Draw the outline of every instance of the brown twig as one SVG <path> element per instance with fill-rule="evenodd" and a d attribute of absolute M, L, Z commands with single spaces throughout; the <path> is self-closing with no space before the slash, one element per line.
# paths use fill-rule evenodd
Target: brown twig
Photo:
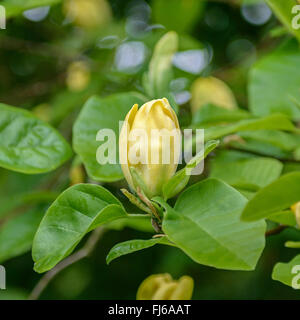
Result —
<path fill-rule="evenodd" d="M 50 282 L 57 274 L 66 268 L 84 258 L 88 257 L 95 248 L 98 241 L 103 234 L 105 230 L 102 226 L 93 231 L 83 248 L 68 257 L 55 266 L 55 267 L 44 275 L 37 284 L 29 295 L 28 300 L 37 300 Z"/>
<path fill-rule="evenodd" d="M 279 226 L 273 229 L 266 231 L 265 235 L 266 237 L 278 234 L 282 232 L 282 231 L 288 227 L 289 226 L 283 225 L 279 225 Z"/>

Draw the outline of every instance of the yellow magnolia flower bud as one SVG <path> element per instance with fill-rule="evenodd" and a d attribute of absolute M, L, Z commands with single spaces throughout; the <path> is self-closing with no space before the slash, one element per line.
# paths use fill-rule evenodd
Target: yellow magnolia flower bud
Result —
<path fill-rule="evenodd" d="M 181 134 L 177 116 L 166 98 L 151 101 L 146 103 L 139 109 L 136 103 L 128 113 L 126 117 L 120 134 L 119 147 L 120 160 L 123 173 L 131 189 L 136 191 L 139 186 L 149 198 L 161 194 L 163 184 L 169 180 L 176 172 L 181 150 Z"/>
<path fill-rule="evenodd" d="M 294 212 L 298 226 L 300 227 L 300 202 L 295 203 L 292 207 L 291 205 L 291 210 Z"/>
<path fill-rule="evenodd" d="M 177 280 L 173 280 L 169 274 L 158 274 L 156 275 L 152 275 L 145 279 L 141 284 L 138 290 L 137 295 L 137 300 L 190 300 L 192 297 L 194 285 L 194 282 L 192 278 L 188 276 L 184 276 Z"/>

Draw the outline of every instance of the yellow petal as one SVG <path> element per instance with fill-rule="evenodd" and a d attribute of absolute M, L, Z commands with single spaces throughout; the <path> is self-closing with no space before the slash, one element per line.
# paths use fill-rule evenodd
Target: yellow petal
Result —
<path fill-rule="evenodd" d="M 126 116 L 120 133 L 119 140 L 119 155 L 121 166 L 124 176 L 128 183 L 131 188 L 134 189 L 134 187 L 132 179 L 129 168 L 128 159 L 128 137 L 135 117 L 138 110 L 138 106 L 136 103 L 131 109 Z"/>
<path fill-rule="evenodd" d="M 172 277 L 168 274 L 156 274 L 148 277 L 143 281 L 139 287 L 137 294 L 137 300 L 152 300 L 153 297 L 155 293 L 162 284 L 168 283 L 172 281 Z"/>
<path fill-rule="evenodd" d="M 174 280 L 173 282 L 162 284 L 158 289 L 153 296 L 151 300 L 169 300 L 177 286 L 177 284 Z"/>
<path fill-rule="evenodd" d="M 178 284 L 176 288 L 170 297 L 170 300 L 190 300 L 192 297 L 194 286 L 194 282 L 192 278 L 188 276 L 183 276 L 178 280 Z"/>

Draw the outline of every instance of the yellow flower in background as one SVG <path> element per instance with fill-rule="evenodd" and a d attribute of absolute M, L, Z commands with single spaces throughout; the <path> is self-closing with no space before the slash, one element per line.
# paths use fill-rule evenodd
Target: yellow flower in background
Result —
<path fill-rule="evenodd" d="M 194 285 L 194 282 L 192 278 L 188 276 L 183 276 L 178 280 L 173 280 L 170 274 L 157 274 L 150 276 L 143 281 L 140 286 L 137 293 L 137 300 L 190 300 L 192 297 Z"/>
<path fill-rule="evenodd" d="M 70 64 L 67 71 L 66 83 L 70 91 L 81 91 L 85 89 L 88 85 L 90 81 L 90 69 L 87 63 L 86 63 L 82 61 L 78 61 Z"/>
<path fill-rule="evenodd" d="M 120 134 L 119 145 L 119 150 L 121 166 L 126 180 L 131 188 L 136 191 L 138 186 L 142 189 L 149 198 L 161 194 L 163 184 L 169 180 L 175 173 L 179 160 L 181 149 L 181 134 L 177 116 L 166 98 L 151 101 L 146 103 L 139 109 L 136 103 L 128 113 L 126 117 Z M 138 174 L 140 185 L 137 180 L 132 174 L 133 169 Z"/>
<path fill-rule="evenodd" d="M 294 212 L 298 226 L 300 227 L 300 202 L 295 203 L 292 207 L 291 205 L 291 210 Z"/>
<path fill-rule="evenodd" d="M 192 85 L 191 90 L 191 105 L 193 113 L 206 104 L 213 104 L 217 106 L 222 107 L 226 109 L 233 109 L 237 108 L 237 104 L 234 96 L 231 90 L 226 83 L 214 77 L 208 77 L 206 78 L 200 78 L 196 79 Z"/>
<path fill-rule="evenodd" d="M 112 15 L 111 9 L 108 2 L 105 0 L 66 0 L 64 4 L 64 10 L 67 17 L 72 20 L 76 24 L 82 27 L 91 28 L 104 25 L 111 21 Z"/>

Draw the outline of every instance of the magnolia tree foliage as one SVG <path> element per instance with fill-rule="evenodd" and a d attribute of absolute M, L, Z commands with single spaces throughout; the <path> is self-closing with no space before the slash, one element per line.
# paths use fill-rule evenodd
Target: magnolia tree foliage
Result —
<path fill-rule="evenodd" d="M 55 56 L 59 47 L 68 66 L 65 82 L 67 89 L 31 108 L 22 103 L 14 105 L 0 103 L 0 166 L 7 172 L 16 172 L 32 176 L 42 187 L 38 190 L 34 184 L 21 188 L 2 203 L 0 210 L 0 264 L 31 250 L 35 273 L 43 273 L 57 268 L 80 251 L 83 243 L 91 250 L 90 239 L 101 230 L 121 230 L 126 226 L 146 233 L 139 239 L 130 239 L 103 250 L 107 253 L 106 262 L 122 265 L 122 256 L 152 247 L 176 248 L 197 264 L 219 269 L 254 272 L 265 248 L 267 237 L 286 229 L 294 230 L 294 235 L 285 245 L 296 250 L 291 261 L 276 261 L 271 278 L 299 290 L 300 255 L 296 253 L 300 246 L 300 96 L 299 51 L 300 29 L 292 27 L 296 2 L 292 0 L 266 0 L 281 24 L 276 30 L 267 30 L 277 37 L 272 48 L 257 56 L 255 62 L 247 66 L 247 100 L 242 102 L 212 68 L 189 73 L 185 65 L 178 67 L 182 54 L 200 53 L 205 61 L 209 53 L 203 45 L 185 34 L 191 30 L 204 6 L 198 0 L 192 1 L 190 10 L 177 0 L 165 21 L 166 29 L 153 30 L 143 38 L 148 47 L 144 66 L 137 70 L 133 60 L 121 73 L 121 61 L 103 63 L 106 50 L 115 48 L 117 57 L 126 44 L 131 56 L 144 43 L 132 38 L 129 42 L 124 36 L 124 27 L 114 23 L 111 9 L 107 1 L 98 1 L 96 6 L 105 16 L 95 14 L 89 19 L 82 15 L 88 9 L 83 2 L 76 1 L 76 7 L 72 7 L 69 1 L 51 0 L 14 1 L 4 0 L 7 18 L 17 19 L 26 10 L 47 6 L 57 9 L 89 36 L 80 36 L 78 47 L 67 48 L 61 43 L 33 48 Z M 151 297 L 156 295 L 159 287 L 173 286 L 172 292 L 159 291 L 162 297 L 190 297 L 193 290 L 193 280 L 187 277 L 175 282 L 169 275 L 159 275 L 144 281 L 138 292 L 138 299 L 151 298 L 146 288 L 151 287 Z M 162 163 L 163 136 L 152 140 L 130 140 L 127 135 L 134 129 L 145 129 L 148 134 L 152 129 L 179 130 L 169 145 L 170 163 Z M 108 141 L 97 134 L 102 129 L 109 129 L 113 134 L 117 164 L 99 161 L 99 149 Z M 128 158 L 132 149 L 139 155 L 145 149 L 151 153 L 158 156 L 156 164 L 135 162 Z M 162 12 L 168 8 L 166 1 L 156 1 L 153 5 L 153 15 L 160 22 Z M 175 10 L 183 10 L 185 19 L 180 26 L 174 25 Z M 204 128 L 203 146 L 198 150 L 195 131 Z M 194 154 L 189 161 L 175 164 L 174 159 L 184 158 L 186 150 Z M 103 51 L 89 55 L 84 50 L 95 44 Z M 176 89 L 176 83 L 185 76 L 189 79 L 182 90 Z M 181 143 L 184 129 L 190 129 L 191 135 Z M 193 170 L 204 164 L 201 174 L 193 175 Z M 162 281 L 154 289 L 153 283 L 161 277 Z M 23 214 L 10 214 L 21 207 Z M 189 98 L 180 100 L 183 93 Z M 124 124 L 120 132 L 120 120 Z M 110 36 L 115 32 L 119 37 Z"/>

